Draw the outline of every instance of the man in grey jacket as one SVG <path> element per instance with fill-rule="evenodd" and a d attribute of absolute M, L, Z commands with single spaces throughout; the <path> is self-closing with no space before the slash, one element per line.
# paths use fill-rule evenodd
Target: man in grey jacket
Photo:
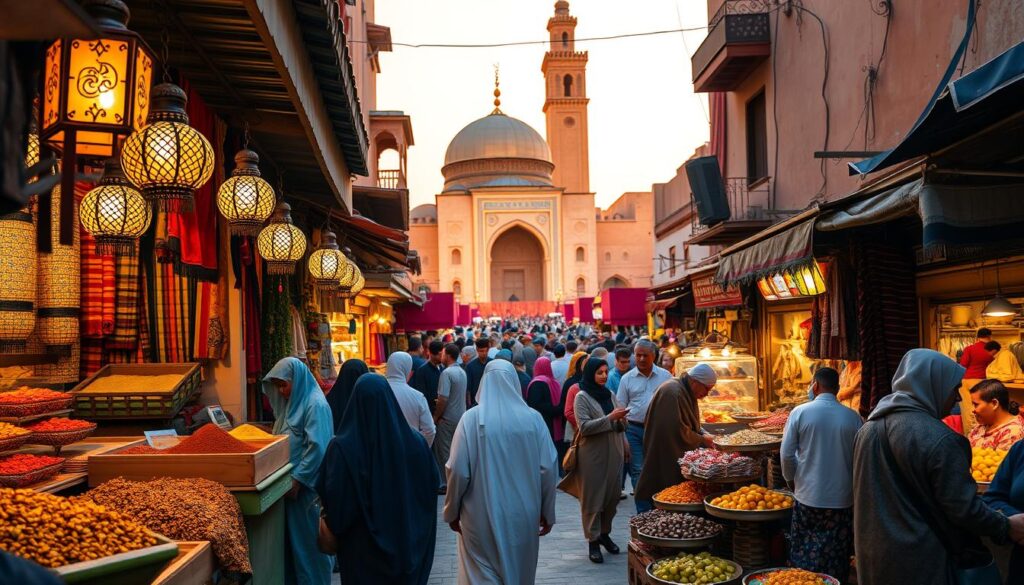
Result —
<path fill-rule="evenodd" d="M 998 542 L 1011 539 L 1019 543 L 1024 541 L 1024 513 L 1008 518 L 988 507 L 977 493 L 977 486 L 970 474 L 971 450 L 968 441 L 941 422 L 957 400 L 965 369 L 940 353 L 925 349 L 913 349 L 905 355 L 893 379 L 893 393 L 880 400 L 855 440 L 853 476 L 854 496 L 854 535 L 858 582 L 867 585 L 909 584 L 956 585 L 955 569 L 974 551 L 985 552 L 979 536 L 988 536 Z"/>

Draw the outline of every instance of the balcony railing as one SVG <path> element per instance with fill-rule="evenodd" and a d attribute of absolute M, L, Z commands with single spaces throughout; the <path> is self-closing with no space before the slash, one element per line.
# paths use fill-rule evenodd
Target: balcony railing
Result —
<path fill-rule="evenodd" d="M 768 0 L 725 0 L 709 21 L 708 34 L 691 59 L 692 77 L 697 92 L 731 91 L 746 78 L 753 69 L 770 54 L 771 44 L 769 12 L 771 8 Z"/>
<path fill-rule="evenodd" d="M 406 188 L 406 181 L 402 170 L 380 169 L 377 172 L 377 185 L 379 188 L 390 189 L 401 189 Z"/>
<path fill-rule="evenodd" d="M 770 196 L 771 178 L 766 178 L 753 181 L 746 177 L 731 177 L 723 180 L 725 193 L 730 211 L 730 218 L 722 223 L 727 224 L 733 222 L 756 222 L 771 221 Z M 691 221 L 692 234 L 697 235 L 713 227 L 702 224 L 695 212 Z M 691 194 L 691 204 L 696 208 Z"/>

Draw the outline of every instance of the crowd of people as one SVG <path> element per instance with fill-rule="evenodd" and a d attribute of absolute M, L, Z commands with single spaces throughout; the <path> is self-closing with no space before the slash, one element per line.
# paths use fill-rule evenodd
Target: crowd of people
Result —
<path fill-rule="evenodd" d="M 699 401 L 714 390 L 716 370 L 702 363 L 674 376 L 663 345 L 633 330 L 607 334 L 557 323 L 504 322 L 439 333 L 429 332 L 409 338 L 408 349 L 390 354 L 383 377 L 358 360 L 346 361 L 326 399 L 300 360 L 284 359 L 265 377 L 264 390 L 279 414 L 274 432 L 290 434 L 294 485 L 288 496 L 288 573 L 296 583 L 329 583 L 332 564 L 344 583 L 426 583 L 432 567 L 439 497 L 443 497 L 443 520 L 458 536 L 459 584 L 534 583 L 540 539 L 554 526 L 556 489 L 577 497 L 588 559 L 596 563 L 622 550 L 611 538 L 613 523 L 629 479 L 637 513 L 651 509 L 654 493 L 683 481 L 678 459 L 689 450 L 713 446 L 713 437 L 702 428 Z M 921 349 L 906 354 L 893 381 L 893 393 L 881 400 L 866 420 L 839 400 L 840 374 L 827 366 L 816 371 L 807 402 L 791 411 L 779 457 L 796 502 L 789 532 L 789 564 L 847 579 L 854 559 L 859 583 L 961 583 L 970 566 L 992 578 L 993 564 L 981 538 L 1014 544 L 1007 583 L 1024 583 L 1024 447 L 1014 442 L 986 494 L 980 496 L 971 474 L 971 444 L 1003 444 L 1006 428 L 1021 424 L 1004 385 L 991 379 L 973 388 L 972 405 L 980 425 L 969 440 L 943 422 L 958 403 L 966 368 L 937 352 Z"/>

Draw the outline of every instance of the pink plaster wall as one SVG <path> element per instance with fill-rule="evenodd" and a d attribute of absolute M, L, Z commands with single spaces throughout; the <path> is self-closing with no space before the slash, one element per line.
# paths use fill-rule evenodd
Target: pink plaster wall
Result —
<path fill-rule="evenodd" d="M 819 16 L 826 25 L 829 45 L 829 78 L 825 92 L 830 106 L 828 150 L 884 150 L 897 144 L 919 116 L 957 46 L 965 28 L 966 2 L 959 0 L 895 2 L 886 55 L 880 68 L 873 100 L 874 134 L 865 140 L 864 89 L 868 66 L 877 62 L 885 34 L 886 18 L 871 11 L 879 2 L 803 0 L 803 8 Z M 821 31 L 812 14 L 796 10 L 788 17 L 780 11 L 771 13 L 773 53 L 738 89 L 727 94 L 727 134 L 726 177 L 746 176 L 745 104 L 763 87 L 766 92 L 768 127 L 768 168 L 774 184 L 776 209 L 803 209 L 816 196 L 829 200 L 840 198 L 858 188 L 866 178 L 849 176 L 846 163 L 856 159 L 822 160 L 813 158 L 814 151 L 825 150 L 825 111 L 821 96 L 824 60 Z M 967 73 L 1024 38 L 1024 11 L 1019 2 L 982 1 L 976 28 L 963 70 Z M 717 10 L 723 0 L 708 0 L 709 16 Z M 772 59 L 777 73 L 772 80 Z"/>
<path fill-rule="evenodd" d="M 633 192 L 624 194 L 601 215 L 611 218 L 616 210 L 635 219 L 599 220 L 596 224 L 597 256 L 596 261 L 598 280 L 596 287 L 601 287 L 605 281 L 612 277 L 617 276 L 625 280 L 628 286 L 637 287 L 647 287 L 651 285 L 654 238 L 653 229 L 654 221 L 653 198 L 651 192 Z"/>

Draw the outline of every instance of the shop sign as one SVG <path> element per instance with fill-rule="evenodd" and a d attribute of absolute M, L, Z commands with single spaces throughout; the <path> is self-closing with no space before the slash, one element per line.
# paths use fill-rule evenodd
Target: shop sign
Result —
<path fill-rule="evenodd" d="M 731 285 L 724 289 L 718 282 L 714 273 L 710 273 L 705 276 L 695 278 L 691 281 L 694 298 L 694 305 L 696 309 L 709 309 L 728 306 L 739 306 L 743 304 L 742 293 L 736 285 Z"/>

